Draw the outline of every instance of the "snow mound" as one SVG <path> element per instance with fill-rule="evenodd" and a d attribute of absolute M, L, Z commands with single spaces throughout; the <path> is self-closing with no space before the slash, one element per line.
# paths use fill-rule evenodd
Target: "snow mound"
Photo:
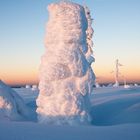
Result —
<path fill-rule="evenodd" d="M 26 85 L 25 88 L 30 89 L 31 87 L 31 85 Z"/>
<path fill-rule="evenodd" d="M 38 86 L 36 85 L 32 85 L 32 90 L 38 90 Z"/>
<path fill-rule="evenodd" d="M 28 110 L 22 99 L 17 93 L 4 83 L 0 80 L 0 120 L 19 120 L 24 118 L 22 117 L 27 117 L 28 113 Z"/>
<path fill-rule="evenodd" d="M 125 83 L 124 88 L 128 89 L 126 88 L 130 88 L 130 85 L 126 85 Z"/>
<path fill-rule="evenodd" d="M 96 88 L 100 88 L 101 87 L 99 83 L 97 82 L 96 81 L 95 86 Z"/>
<path fill-rule="evenodd" d="M 87 124 L 91 121 L 89 112 L 90 108 L 90 103 L 89 99 L 90 93 L 92 93 L 94 82 L 95 77 L 90 64 L 94 61 L 92 54 L 92 38 L 93 30 L 91 26 L 92 21 L 91 20 L 90 13 L 87 7 L 85 8 L 77 4 L 70 2 L 60 2 L 48 5 L 49 15 L 49 20 L 47 24 L 47 32 L 45 40 L 46 50 L 45 54 L 42 57 L 39 75 L 40 81 L 39 85 L 40 93 L 37 99 L 37 107 L 38 118 L 39 122 L 44 123 L 61 125 L 62 124 L 67 124 L 71 125 L 80 124 Z"/>

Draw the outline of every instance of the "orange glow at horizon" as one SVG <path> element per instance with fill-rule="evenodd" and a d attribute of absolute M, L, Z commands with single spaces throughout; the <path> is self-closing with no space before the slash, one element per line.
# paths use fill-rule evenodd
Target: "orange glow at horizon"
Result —
<path fill-rule="evenodd" d="M 7 68 L 6 66 L 1 68 L 0 75 L 0 79 L 4 81 L 6 83 L 12 85 L 21 85 L 38 83 L 39 79 L 38 78 L 39 62 L 37 62 L 31 65 L 30 62 L 26 67 L 23 65 L 15 65 L 11 67 L 10 65 L 7 65 Z M 96 76 L 96 81 L 99 83 L 110 83 L 114 82 L 114 73 L 112 73 L 110 72 L 114 70 L 114 61 L 113 61 L 110 63 L 105 63 L 101 62 L 104 60 L 97 59 L 97 62 L 93 63 L 93 69 Z M 122 82 L 123 82 L 124 79 L 126 79 L 126 82 L 140 83 L 140 67 L 138 67 L 137 62 L 134 62 L 130 64 L 126 62 L 123 62 L 124 66 L 120 67 L 120 71 L 121 75 L 119 77 L 119 81 Z"/>
<path fill-rule="evenodd" d="M 1 80 L 2 80 L 8 84 L 13 85 L 20 85 L 31 84 L 38 83 L 39 79 L 38 78 L 38 70 L 36 69 L 28 71 L 23 70 L 18 72 L 4 73 L 0 73 L 0 76 Z M 111 68 L 107 67 L 104 66 L 104 68 L 100 67 L 95 67 L 94 70 L 96 77 L 96 81 L 99 83 L 110 83 L 114 82 L 114 73 L 109 73 L 111 72 Z M 124 78 L 127 82 L 140 82 L 140 78 L 139 73 L 140 69 L 136 69 L 130 68 L 128 72 L 128 70 L 124 70 L 122 69 L 120 70 L 123 75 L 120 75 L 119 80 L 121 82 L 123 82 Z"/>
<path fill-rule="evenodd" d="M 1 74 L 0 72 L 0 79 L 6 83 L 12 85 L 18 85 L 33 84 L 38 83 L 38 71 L 36 70 L 32 70 L 28 72 L 29 71 L 26 71 L 22 70 L 24 71 L 14 72 L 9 73 L 11 72 L 5 72 Z"/>

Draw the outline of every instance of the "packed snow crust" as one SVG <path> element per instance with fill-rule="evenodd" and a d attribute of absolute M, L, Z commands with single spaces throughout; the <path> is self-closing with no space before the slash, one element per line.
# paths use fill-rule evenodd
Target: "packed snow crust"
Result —
<path fill-rule="evenodd" d="M 89 113 L 91 105 L 90 106 L 89 96 L 93 89 L 94 81 L 95 77 L 90 64 L 94 61 L 92 54 L 92 40 L 93 30 L 91 26 L 91 20 L 90 13 L 87 8 L 85 8 L 77 4 L 70 2 L 60 2 L 58 3 L 53 3 L 48 6 L 49 16 L 49 20 L 47 24 L 46 35 L 45 41 L 46 51 L 41 60 L 40 73 L 39 77 L 40 81 L 39 85 L 40 93 L 37 99 L 37 107 L 38 118 L 39 122 L 43 123 L 54 124 L 58 125 L 65 124 L 73 125 L 80 124 L 87 124 L 92 120 Z"/>
<path fill-rule="evenodd" d="M 131 86 L 127 89 L 122 86 L 115 88 L 117 87 L 105 87 L 95 88 L 92 95 L 90 99 L 92 107 L 91 111 L 91 115 L 93 119 L 92 125 L 88 126 L 63 126 L 65 125 L 57 126 L 45 124 L 39 124 L 33 120 L 29 121 L 24 120 L 16 121 L 4 121 L 0 119 L 0 139 L 5 140 L 22 140 L 24 139 L 29 140 L 33 139 L 34 140 L 47 140 L 45 139 L 54 140 L 92 140 L 130 140 L 139 140 L 140 138 L 140 100 L 140 86 Z M 13 88 L 23 99 L 28 107 L 33 108 L 34 112 L 36 108 L 35 101 L 39 91 L 23 88 Z"/>
<path fill-rule="evenodd" d="M 23 99 L 12 89 L 4 83 L 1 80 L 0 83 L 0 120 L 18 120 L 23 119 L 23 118 L 28 116 L 28 110 L 25 104 L 24 103 Z"/>

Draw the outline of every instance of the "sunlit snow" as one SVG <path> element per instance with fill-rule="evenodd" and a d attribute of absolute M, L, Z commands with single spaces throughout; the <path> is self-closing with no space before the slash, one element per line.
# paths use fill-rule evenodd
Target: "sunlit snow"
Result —
<path fill-rule="evenodd" d="M 86 6 L 85 8 L 77 4 L 70 2 L 62 2 L 58 3 L 53 3 L 48 6 L 49 14 L 49 19 L 46 30 L 47 31 L 45 41 L 46 51 L 41 60 L 40 73 L 40 81 L 39 85 L 40 93 L 37 99 L 37 107 L 38 118 L 39 122 L 44 123 L 60 125 L 61 124 L 67 124 L 71 125 L 82 124 L 88 124 L 91 120 L 89 112 L 91 107 L 89 99 L 91 93 L 93 89 L 94 81 L 94 74 L 91 67 L 91 64 L 94 60 L 92 50 L 92 40 L 93 30 L 91 26 L 92 21 L 89 10 Z"/>

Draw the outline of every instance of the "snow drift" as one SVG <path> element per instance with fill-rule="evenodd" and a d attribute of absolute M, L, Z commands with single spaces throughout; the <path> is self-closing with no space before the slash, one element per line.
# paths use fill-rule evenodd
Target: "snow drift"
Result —
<path fill-rule="evenodd" d="M 94 120 L 93 121 L 93 125 L 87 126 L 55 126 L 26 121 L 17 121 L 19 122 L 13 121 L 0 121 L 0 139 L 5 140 L 22 140 L 24 139 L 29 140 L 33 139 L 34 140 L 47 140 L 45 139 L 54 140 L 94 140 L 122 140 L 140 140 L 140 87 L 138 86 L 136 87 L 134 86 L 129 89 L 125 89 L 122 85 L 117 88 L 111 87 L 106 87 L 94 88 L 94 93 L 91 98 L 92 110 Z M 29 90 L 25 88 L 15 88 L 16 92 L 23 97 L 24 101 L 28 104 L 35 101 L 35 96 L 37 97 L 37 90 Z"/>
<path fill-rule="evenodd" d="M 92 105 L 91 114 L 93 114 L 94 115 L 93 125 L 104 126 L 123 124 L 128 124 L 132 123 L 139 124 L 140 122 L 140 87 L 137 87 L 139 88 L 133 86 L 128 89 L 129 88 L 124 88 L 123 86 L 119 86 L 118 88 L 111 87 L 97 88 L 94 91 L 94 92 L 92 100 Z"/>
<path fill-rule="evenodd" d="M 45 40 L 46 51 L 41 60 L 40 73 L 39 77 L 40 81 L 39 86 L 40 92 L 36 102 L 38 107 L 37 108 L 38 118 L 39 122 L 58 125 L 63 124 L 75 125 L 76 124 L 88 124 L 91 120 L 89 113 L 90 108 L 90 104 L 89 97 L 93 89 L 94 81 L 95 77 L 90 64 L 94 61 L 92 54 L 92 48 L 91 48 L 93 44 L 91 40 L 93 32 L 91 25 L 92 19 L 91 21 L 90 13 L 87 7 L 85 8 L 77 4 L 70 2 L 60 2 L 48 5 L 49 15 L 49 20 L 47 24 L 47 32 Z"/>
<path fill-rule="evenodd" d="M 5 84 L 0 80 L 0 120 L 16 120 L 23 119 L 23 117 L 27 117 L 28 114 L 28 110 L 21 97 L 13 90 L 8 86 Z"/>

